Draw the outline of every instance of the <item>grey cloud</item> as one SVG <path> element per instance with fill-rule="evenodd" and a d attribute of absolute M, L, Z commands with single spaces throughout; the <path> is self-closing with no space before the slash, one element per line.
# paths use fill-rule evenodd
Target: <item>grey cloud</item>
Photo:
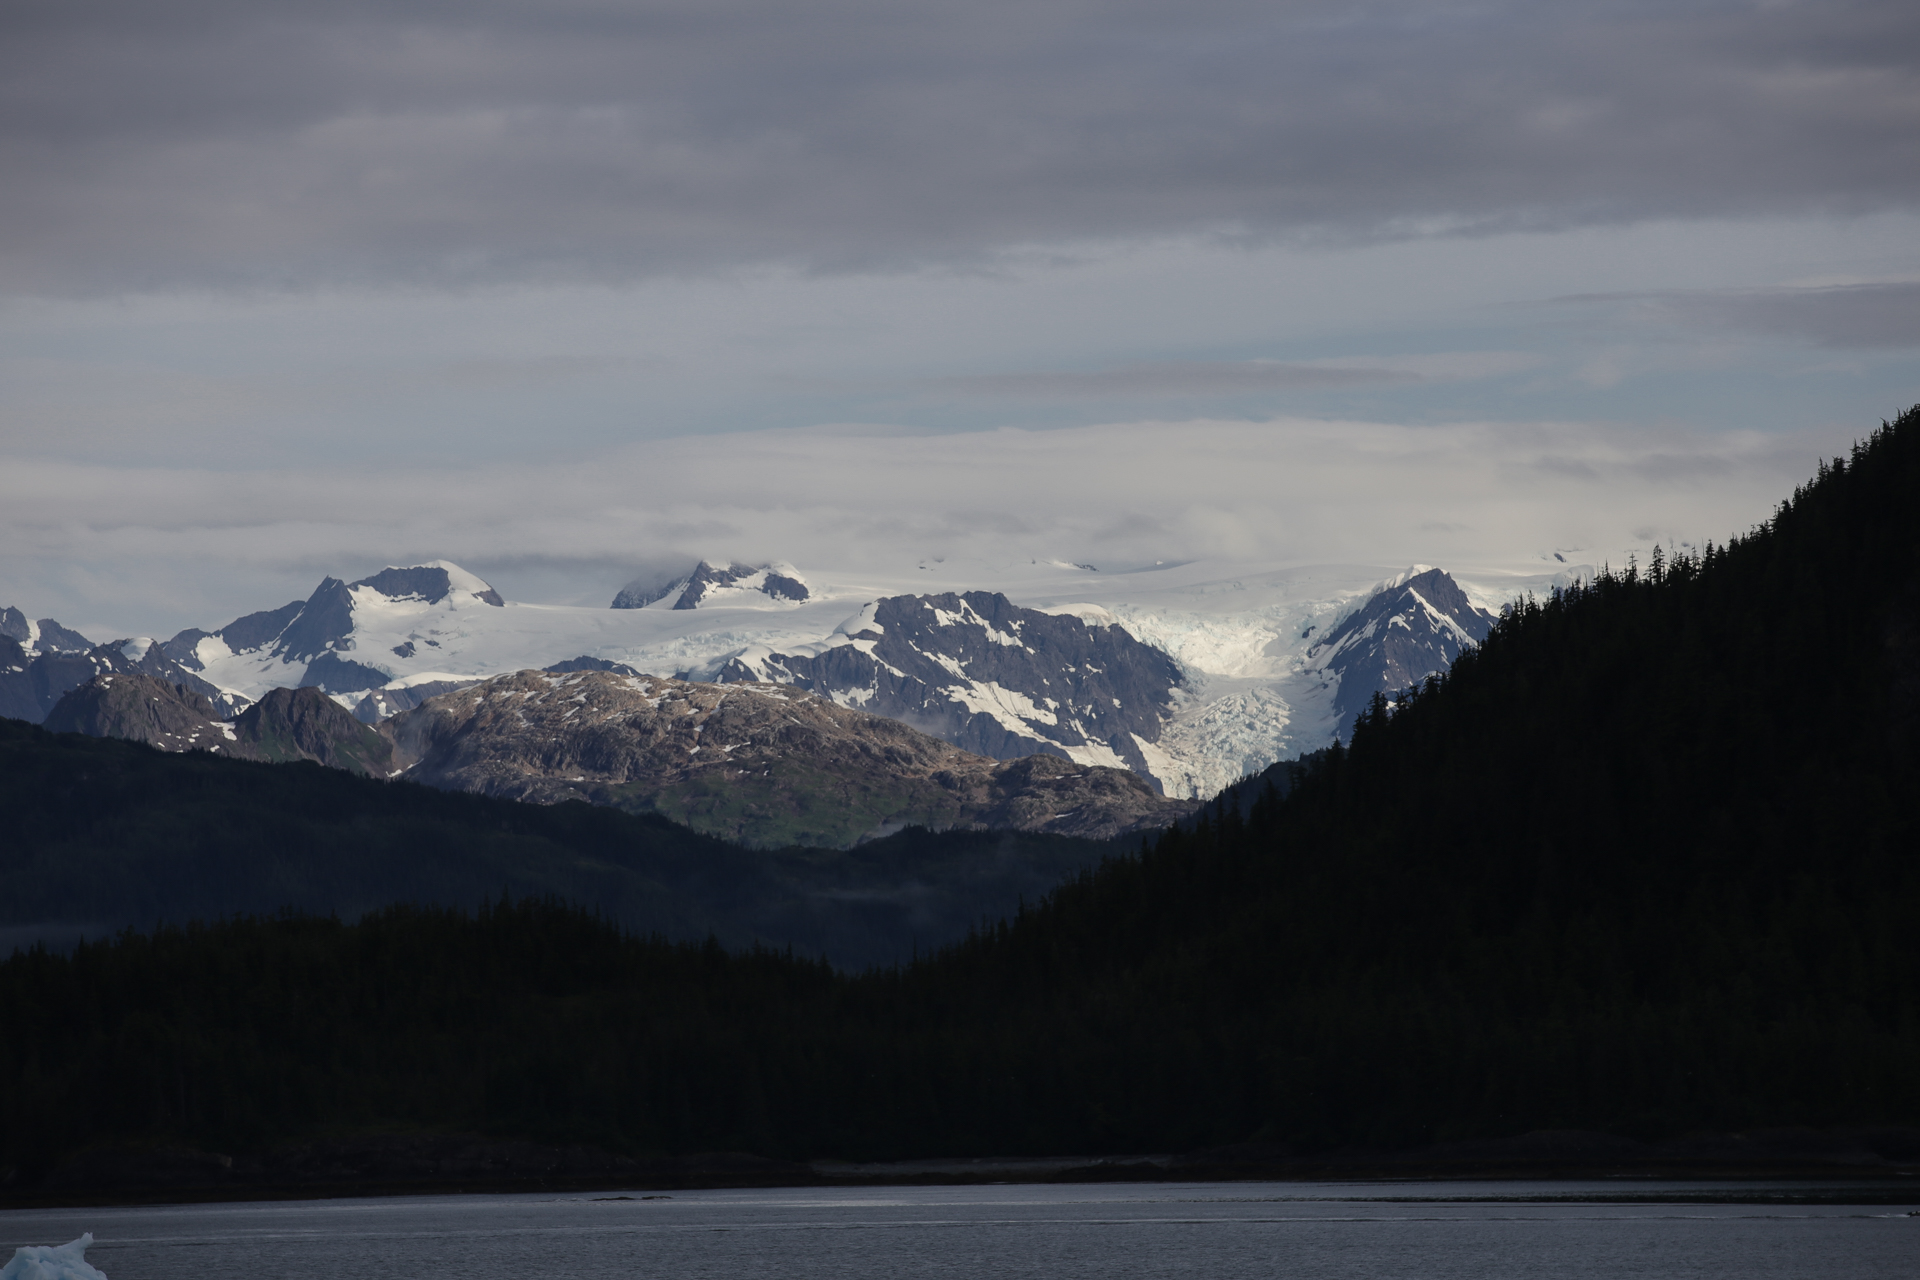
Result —
<path fill-rule="evenodd" d="M 1553 300 L 1561 304 L 1634 304 L 1655 321 L 1756 333 L 1840 349 L 1892 349 L 1920 347 L 1920 282 L 1891 282 L 1834 286 L 1661 293 L 1575 295 Z"/>
<path fill-rule="evenodd" d="M 1495 351 L 1313 360 L 1290 362 L 1266 359 L 1237 361 L 1139 361 L 1098 370 L 1044 370 L 926 379 L 918 385 L 928 390 L 966 397 L 1021 399 L 1104 399 L 1188 396 L 1229 396 L 1237 394 L 1329 390 L 1373 385 L 1482 378 L 1521 371 L 1539 364 L 1539 357 L 1524 353 Z"/>
<path fill-rule="evenodd" d="M 1920 347 L 1920 283 L 1879 284 L 1757 291 L 1674 298 L 1668 304 L 1681 312 L 1733 328 L 1814 343 L 1824 347 L 1862 349 Z"/>
<path fill-rule="evenodd" d="M 445 556 L 486 575 L 510 598 L 604 604 L 637 569 L 670 552 L 793 561 L 805 574 L 909 569 L 924 554 L 1006 565 L 1038 556 L 1110 566 L 1219 556 L 1329 563 L 1531 564 L 1538 546 L 1583 546 L 1617 564 L 1645 526 L 1719 540 L 1750 525 L 1849 438 L 1832 430 L 1786 434 L 1583 428 L 1573 424 L 1423 426 L 1286 420 L 1156 422 L 929 437 L 777 430 L 733 436 L 722 466 L 707 439 L 683 438 L 590 457 L 568 454 L 421 473 L 405 469 L 316 468 L 253 473 L 187 468 L 161 472 L 104 461 L 79 464 L 0 456 L 0 599 L 79 628 L 124 634 L 212 625 L 311 590 L 321 574 L 358 575 L 383 565 Z"/>
<path fill-rule="evenodd" d="M 923 384 L 929 389 L 965 396 L 1019 399 L 1097 399 L 1200 395 L 1231 395 L 1240 393 L 1330 389 L 1414 380 L 1417 375 L 1381 368 L 1328 366 L 1272 361 L 1211 362 L 1207 361 L 1139 362 L 1093 371 L 1041 371 L 932 379 Z"/>
<path fill-rule="evenodd" d="M 1550 455 L 1543 455 L 1533 461 L 1532 466 L 1541 473 L 1561 478 L 1583 481 L 1597 481 L 1601 479 L 1599 471 L 1587 460 Z"/>
<path fill-rule="evenodd" d="M 1387 4 L 1234 0 L 983 0 L 974 4 L 849 0 L 793 5 L 761 0 L 485 0 L 455 5 L 20 0 L 0 16 L 0 286 L 16 292 L 620 280 L 775 261 L 821 271 L 979 262 L 1006 248 L 1170 235 L 1379 237 L 1653 218 L 1912 208 L 1920 184 L 1920 24 L 1906 0 L 1813 3 Z"/>

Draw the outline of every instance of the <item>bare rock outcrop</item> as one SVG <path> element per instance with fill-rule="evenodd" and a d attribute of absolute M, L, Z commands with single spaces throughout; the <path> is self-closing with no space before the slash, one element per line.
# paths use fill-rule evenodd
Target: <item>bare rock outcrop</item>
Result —
<path fill-rule="evenodd" d="M 598 671 L 521 671 L 431 699 L 381 726 L 408 778 L 428 784 L 543 804 L 577 799 L 638 812 L 658 812 L 701 830 L 761 846 L 810 844 L 839 847 L 914 823 L 939 829 L 999 827 L 1101 838 L 1163 828 L 1192 809 L 1191 803 L 1162 798 L 1137 774 L 1044 755 L 1002 761 L 975 755 L 902 724 L 785 685 L 751 682 L 716 684 Z"/>

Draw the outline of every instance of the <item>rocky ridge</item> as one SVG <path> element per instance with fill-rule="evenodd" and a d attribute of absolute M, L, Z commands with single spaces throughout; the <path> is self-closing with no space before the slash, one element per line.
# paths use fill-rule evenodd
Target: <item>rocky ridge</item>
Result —
<path fill-rule="evenodd" d="M 976 754 L 1004 759 L 1043 753 L 1082 764 L 1131 769 L 1160 789 L 1148 759 L 1183 677 L 1177 662 L 1118 626 L 1017 606 L 998 592 L 886 597 L 871 604 L 812 652 L 780 652 L 753 647 L 698 675 L 719 682 L 756 681 L 792 685 L 849 707 L 898 720 Z"/>
<path fill-rule="evenodd" d="M 63 642 L 57 647 L 37 647 L 31 651 L 10 636 L 0 636 L 0 715 L 41 724 L 65 695 L 96 677 L 108 674 L 147 676 L 163 683 L 180 685 L 209 700 L 219 715 L 232 715 L 247 705 L 249 700 L 205 680 L 175 662 L 158 643 L 146 638 L 116 640 L 77 651 Z M 39 636 L 44 645 L 49 620 L 41 620 Z M 65 634 L 85 642 L 76 632 Z"/>
<path fill-rule="evenodd" d="M 1386 583 L 1362 605 L 1332 628 L 1308 650 L 1306 670 L 1337 676 L 1338 685 L 1333 704 L 1340 738 L 1349 737 L 1355 720 L 1377 691 L 1391 695 L 1446 670 L 1464 650 L 1483 642 L 1497 618 L 1471 602 L 1447 572 L 1422 566 Z"/>
<path fill-rule="evenodd" d="M 0 609 L 0 636 L 15 641 L 29 657 L 49 653 L 83 653 L 94 647 L 93 642 L 77 632 L 63 626 L 51 617 L 30 621 L 20 609 L 10 606 Z"/>
<path fill-rule="evenodd" d="M 213 632 L 191 629 L 179 633 L 160 646 L 183 668 L 196 672 L 213 670 L 231 673 L 235 659 L 271 674 L 270 685 L 316 688 L 335 694 L 354 693 L 380 688 L 395 678 L 390 670 L 345 656 L 358 650 L 360 614 L 394 610 L 395 606 L 453 606 L 467 602 L 504 609 L 505 602 L 491 586 L 447 561 L 391 568 L 351 583 L 327 576 L 306 601 L 292 601 L 278 609 L 248 614 Z M 402 659 L 440 647 L 430 627 L 425 634 L 410 634 L 390 650 Z"/>
<path fill-rule="evenodd" d="M 167 752 L 203 750 L 233 758 L 279 763 L 303 760 L 381 778 L 391 774 L 392 745 L 314 688 L 274 690 L 236 716 L 223 717 L 213 701 L 194 688 L 143 674 L 103 673 L 65 694 L 45 719 L 46 730 L 140 741 Z"/>
<path fill-rule="evenodd" d="M 781 561 L 755 566 L 732 562 L 719 568 L 702 559 L 692 570 L 680 576 L 641 578 L 631 582 L 616 595 L 610 606 L 615 609 L 645 608 L 673 596 L 672 610 L 689 610 L 742 594 L 758 594 L 777 601 L 804 602 L 810 598 L 809 588 L 794 567 Z"/>
<path fill-rule="evenodd" d="M 1198 798 L 1349 732 L 1354 713 L 1377 691 L 1392 692 L 1444 668 L 1489 626 L 1497 597 L 1423 566 L 1389 577 L 1342 565 L 1227 574 L 1172 568 L 1133 578 L 1067 566 L 1033 566 L 1021 591 L 900 589 L 912 579 L 867 583 L 806 582 L 781 562 L 672 564 L 629 586 L 652 603 L 617 610 L 507 602 L 482 579 L 444 560 L 384 570 L 351 582 L 329 577 L 307 600 L 244 616 L 214 631 L 187 630 L 139 655 L 29 652 L 0 636 L 0 712 L 38 721 L 66 690 L 100 672 L 136 670 L 213 695 L 233 690 L 226 715 L 274 688 L 316 686 L 371 725 L 489 676 L 525 669 L 582 666 L 699 680 L 787 683 L 856 709 L 888 716 L 975 754 L 1013 760 L 1039 751 L 1084 765 L 1129 768 L 1164 795 Z M 59 633 L 8 613 L 0 625 L 47 640 Z M 1017 570 L 983 565 L 981 573 L 1013 582 Z"/>
<path fill-rule="evenodd" d="M 521 671 L 437 697 L 381 726 L 409 780 L 541 804 L 575 799 L 640 812 L 658 812 L 706 832 L 757 845 L 810 844 L 838 847 L 909 825 L 964 829 L 1005 828 L 1101 838 L 1165 827 L 1193 806 L 1158 796 L 1145 780 L 1123 769 L 1091 766 L 1044 754 L 1004 762 L 973 754 L 891 719 L 844 706 L 792 686 L 754 682 L 706 683 L 596 671 L 561 673 Z"/>

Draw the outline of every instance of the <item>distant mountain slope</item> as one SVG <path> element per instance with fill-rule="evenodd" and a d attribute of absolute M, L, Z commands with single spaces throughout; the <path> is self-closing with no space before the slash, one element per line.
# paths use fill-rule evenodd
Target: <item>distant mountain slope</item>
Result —
<path fill-rule="evenodd" d="M 1471 602 L 1449 575 L 1439 569 L 1419 568 L 1389 582 L 1313 644 L 1307 655 L 1307 670 L 1337 676 L 1338 688 L 1334 702 L 1339 737 L 1350 737 L 1355 721 L 1378 691 L 1391 695 L 1447 670 L 1463 652 L 1484 640 L 1497 618 Z"/>
<path fill-rule="evenodd" d="M 970 828 L 996 827 L 1103 838 L 1164 827 L 1192 806 L 1159 798 L 1143 780 L 1127 772 L 1040 755 L 1006 763 L 967 753 L 909 727 L 790 687 L 745 683 L 713 684 L 587 670 L 513 673 L 435 698 L 382 724 L 408 779 L 542 804 L 577 798 L 636 811 L 663 813 L 698 829 L 764 847 L 792 844 L 839 846 L 907 825 Z"/>
<path fill-rule="evenodd" d="M 208 697 L 186 686 L 135 674 L 100 674 L 63 695 L 43 722 L 49 732 L 82 734 L 142 742 L 166 751 L 202 750 L 233 755 L 234 732 Z"/>
<path fill-rule="evenodd" d="M 237 716 L 223 719 L 214 703 L 194 689 L 141 674 L 102 674 L 64 695 L 44 722 L 48 731 L 127 739 L 172 752 L 202 750 L 230 758 L 279 763 L 305 760 L 370 776 L 385 777 L 392 773 L 390 743 L 315 689 L 275 689 Z"/>
<path fill-rule="evenodd" d="M 221 758 L 226 753 L 154 751 L 139 743 L 52 732 L 14 720 L 0 720 L 0 809 L 8 824 L 0 848 L 0 961 L 18 944 L 104 937 L 122 928 L 296 910 L 348 918 L 398 902 L 468 908 L 507 894 L 589 904 L 605 918 L 638 932 L 745 947 L 758 940 L 856 967 L 894 961 L 959 938 L 982 918 L 996 918 L 1114 850 L 1105 844 L 1041 834 L 906 831 L 843 853 L 818 848 L 758 852 L 696 833 L 663 818 L 573 804 L 539 806 L 358 777 L 341 770 Z M 333 705 L 308 689 L 285 692 L 289 705 Z"/>
<path fill-rule="evenodd" d="M 204 680 L 169 657 L 162 646 L 148 639 L 121 640 L 95 646 L 81 652 L 59 646 L 31 655 L 11 637 L 0 637 L 0 715 L 40 723 L 68 692 L 103 674 L 143 675 L 168 684 L 178 684 L 210 700 L 221 714 L 232 714 L 247 704 L 247 700 Z"/>
<path fill-rule="evenodd" d="M 307 600 L 246 616 L 212 632 L 188 629 L 168 640 L 163 647 L 180 665 L 238 688 L 317 687 L 335 695 L 360 692 L 387 685 L 397 673 L 389 657 L 408 658 L 440 648 L 436 623 L 450 623 L 464 606 L 504 607 L 504 601 L 490 585 L 447 561 L 390 568 L 349 584 L 328 576 Z M 362 650 L 362 641 L 384 621 L 397 622 L 409 633 L 383 655 Z M 367 660 L 343 655 L 364 653 Z"/>
<path fill-rule="evenodd" d="M 54 681 L 22 679 L 33 654 L 10 677 L 0 648 L 0 708 L 31 719 L 97 671 L 134 669 L 240 702 L 280 687 L 318 687 L 369 725 L 480 678 L 582 660 L 677 678 L 785 682 L 903 722 L 974 753 L 1010 760 L 1038 751 L 1086 764 L 1129 768 L 1167 796 L 1201 798 L 1274 761 L 1317 749 L 1346 729 L 1376 687 L 1392 690 L 1443 667 L 1490 618 L 1443 572 L 1421 569 L 1394 578 L 1371 566 L 1307 566 L 1210 577 L 1195 568 L 1111 576 L 1079 565 L 975 566 L 987 580 L 1024 581 L 1021 598 L 1003 590 L 893 591 L 903 580 L 831 582 L 784 564 L 695 564 L 637 580 L 613 609 L 508 603 L 485 580 L 447 561 L 391 567 L 353 581 L 327 577 L 308 599 L 246 615 L 212 631 L 189 629 L 164 642 L 146 665 L 77 666 Z M 1362 636 L 1376 613 L 1383 631 Z M 929 581 L 924 565 L 905 584 Z M 1332 644 L 1327 627 L 1350 627 Z"/>
<path fill-rule="evenodd" d="M 667 579 L 643 578 L 630 583 L 616 595 L 610 606 L 615 609 L 643 608 L 671 598 L 674 610 L 690 610 L 717 602 L 736 602 L 740 597 L 756 595 L 775 601 L 802 602 L 809 599 L 810 591 L 796 569 L 782 561 L 756 566 L 733 563 L 719 567 L 702 560 L 686 575 Z"/>
<path fill-rule="evenodd" d="M 20 609 L 8 606 L 0 609 L 0 636 L 15 641 L 29 658 L 46 653 L 84 653 L 95 646 L 91 640 L 49 618 L 30 621 Z"/>
<path fill-rule="evenodd" d="M 231 721 L 236 741 L 230 752 L 250 759 L 278 763 L 306 761 L 382 779 L 393 773 L 391 745 L 379 734 L 361 723 L 315 688 L 272 690 Z"/>
<path fill-rule="evenodd" d="M 786 653 L 754 648 L 700 675 L 720 682 L 752 680 L 795 685 L 844 704 L 901 721 L 977 754 L 1007 759 L 1040 751 L 1083 763 L 1128 768 L 1153 779 L 1150 756 L 1183 675 L 1176 662 L 1119 627 L 1019 607 L 997 592 L 891 597 L 876 601 L 812 652 Z"/>

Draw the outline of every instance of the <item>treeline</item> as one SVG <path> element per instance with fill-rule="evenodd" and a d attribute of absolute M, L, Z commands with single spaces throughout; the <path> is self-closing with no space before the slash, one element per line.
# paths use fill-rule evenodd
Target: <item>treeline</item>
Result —
<path fill-rule="evenodd" d="M 1444 679 L 1371 707 L 1347 748 L 1327 752 L 1242 817 L 1237 806 L 1072 880 L 1015 916 L 929 958 L 851 978 L 791 955 L 647 941 L 558 906 L 521 903 L 463 916 L 398 910 L 360 922 L 246 921 L 22 958 L 0 967 L 0 1118 L 14 1163 L 78 1142 L 165 1136 L 219 1149 L 311 1133 L 398 1126 L 454 1127 L 663 1153 L 732 1148 L 788 1157 L 1180 1150 L 1251 1139 L 1313 1151 L 1582 1127 L 1642 1136 L 1763 1126 L 1920 1123 L 1920 878 L 1913 804 L 1920 699 L 1920 554 L 1910 495 L 1920 491 L 1920 410 L 1835 460 L 1752 535 L 1605 575 L 1596 583 L 1517 607 Z"/>

